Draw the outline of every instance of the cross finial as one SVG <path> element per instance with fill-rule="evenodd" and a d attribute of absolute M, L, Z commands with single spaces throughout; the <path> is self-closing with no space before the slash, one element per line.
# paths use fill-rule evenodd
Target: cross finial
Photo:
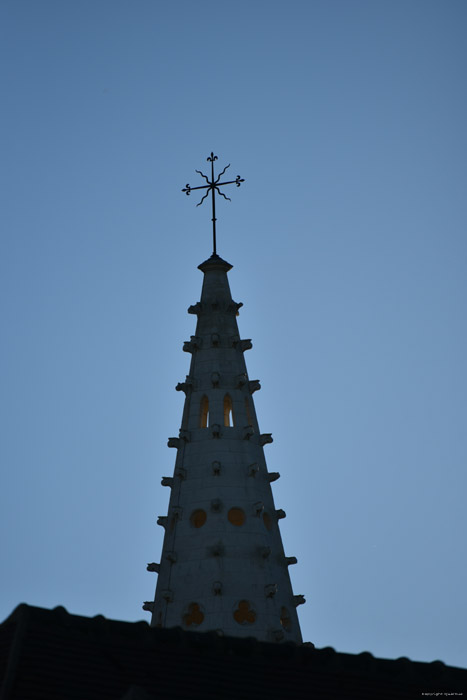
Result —
<path fill-rule="evenodd" d="M 215 192 L 224 197 L 226 200 L 231 201 L 224 193 L 220 191 L 219 187 L 224 185 L 235 184 L 239 187 L 244 180 L 238 175 L 234 181 L 219 182 L 222 176 L 230 166 L 229 163 L 218 176 L 216 180 L 214 177 L 214 161 L 218 159 L 212 151 L 210 155 L 206 160 L 211 163 L 211 180 L 209 180 L 207 176 L 198 170 L 194 171 L 203 176 L 208 184 L 203 186 L 192 187 L 188 184 L 181 190 L 188 195 L 194 190 L 206 189 L 207 191 L 197 205 L 200 206 L 204 200 L 208 197 L 210 190 L 212 195 L 212 212 L 213 234 L 213 254 L 217 256 L 216 245 L 216 226 L 215 203 Z"/>

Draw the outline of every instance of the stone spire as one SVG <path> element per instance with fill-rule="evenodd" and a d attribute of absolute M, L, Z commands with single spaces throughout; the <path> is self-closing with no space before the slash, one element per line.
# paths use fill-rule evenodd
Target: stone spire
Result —
<path fill-rule="evenodd" d="M 305 601 L 302 595 L 293 595 L 288 568 L 298 560 L 284 555 L 278 520 L 285 517 L 285 512 L 275 507 L 270 483 L 279 478 L 279 473 L 268 473 L 263 447 L 272 441 L 271 434 L 260 434 L 252 394 L 261 387 L 258 380 L 249 380 L 243 353 L 252 347 L 251 340 L 240 340 L 236 318 L 241 304 L 232 301 L 227 274 L 232 266 L 215 254 L 198 267 L 204 274 L 201 301 L 190 307 L 187 312 L 197 315 L 196 332 L 182 349 L 192 355 L 190 371 L 184 382 L 175 388 L 186 393 L 180 435 L 168 439 L 168 446 L 177 449 L 174 476 L 162 478 L 162 485 L 171 489 L 168 513 L 157 520 L 165 532 L 160 564 L 148 564 L 148 570 L 158 572 L 155 600 L 144 604 L 143 608 L 152 611 L 152 625 L 164 627 L 181 626 L 186 629 L 217 630 L 227 635 L 279 642 L 289 640 L 300 643 L 301 636 L 296 607 Z"/>

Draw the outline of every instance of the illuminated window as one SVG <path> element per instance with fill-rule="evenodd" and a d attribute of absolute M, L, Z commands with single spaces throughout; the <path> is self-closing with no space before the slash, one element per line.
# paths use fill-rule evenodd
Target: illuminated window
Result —
<path fill-rule="evenodd" d="M 205 394 L 201 399 L 200 410 L 200 427 L 205 429 L 208 425 L 209 415 L 209 402 L 208 398 Z"/>
<path fill-rule="evenodd" d="M 241 508 L 235 507 L 229 510 L 228 515 L 228 519 L 230 523 L 236 526 L 242 526 L 245 521 L 245 512 Z"/>
<path fill-rule="evenodd" d="M 255 611 L 251 607 L 251 603 L 246 600 L 241 600 L 238 604 L 238 608 L 234 611 L 233 616 L 237 623 L 243 625 L 250 624 L 254 623 L 256 619 L 256 615 Z"/>
<path fill-rule="evenodd" d="M 230 395 L 226 394 L 224 398 L 224 426 L 229 427 L 234 425 L 234 420 L 232 404 L 232 400 Z"/>
<path fill-rule="evenodd" d="M 190 521 L 193 527 L 198 528 L 202 527 L 206 523 L 207 515 L 205 511 L 201 509 L 197 509 L 192 513 L 190 517 Z"/>
<path fill-rule="evenodd" d="M 204 619 L 204 615 L 199 604 L 195 603 L 191 603 L 188 607 L 188 611 L 183 617 L 183 621 L 186 626 L 191 626 L 196 627 L 202 623 Z"/>

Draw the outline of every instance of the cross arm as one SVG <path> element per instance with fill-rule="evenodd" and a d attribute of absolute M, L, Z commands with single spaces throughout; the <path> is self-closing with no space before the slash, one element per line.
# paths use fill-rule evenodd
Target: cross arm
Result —
<path fill-rule="evenodd" d="M 241 183 L 245 181 L 242 177 L 241 179 L 238 175 L 236 179 L 232 181 L 228 181 L 219 183 L 215 183 L 216 187 L 217 187 L 229 184 L 235 184 L 239 187 Z"/>
<path fill-rule="evenodd" d="M 192 190 L 207 189 L 209 189 L 213 187 L 213 186 L 214 185 L 210 184 L 203 186 L 192 187 L 187 183 L 186 187 L 181 190 L 181 191 L 186 193 L 188 196 Z"/>

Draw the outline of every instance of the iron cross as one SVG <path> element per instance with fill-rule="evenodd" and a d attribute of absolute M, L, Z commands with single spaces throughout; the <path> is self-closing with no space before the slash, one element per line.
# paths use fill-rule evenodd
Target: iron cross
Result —
<path fill-rule="evenodd" d="M 224 185 L 235 184 L 239 187 L 244 180 L 238 175 L 234 181 L 219 182 L 222 176 L 230 166 L 229 163 L 218 176 L 216 180 L 214 178 L 214 161 L 218 159 L 211 151 L 211 155 L 206 160 L 211 163 L 211 180 L 209 180 L 207 176 L 198 170 L 194 171 L 203 176 L 208 184 L 203 186 L 192 187 L 188 184 L 181 190 L 190 196 L 191 191 L 195 190 L 206 189 L 207 191 L 197 205 L 200 206 L 204 200 L 208 197 L 210 190 L 212 195 L 212 212 L 213 234 L 213 254 L 217 256 L 216 247 L 216 226 L 215 203 L 215 192 L 224 197 L 226 200 L 231 201 L 224 193 L 220 191 L 219 187 Z"/>

